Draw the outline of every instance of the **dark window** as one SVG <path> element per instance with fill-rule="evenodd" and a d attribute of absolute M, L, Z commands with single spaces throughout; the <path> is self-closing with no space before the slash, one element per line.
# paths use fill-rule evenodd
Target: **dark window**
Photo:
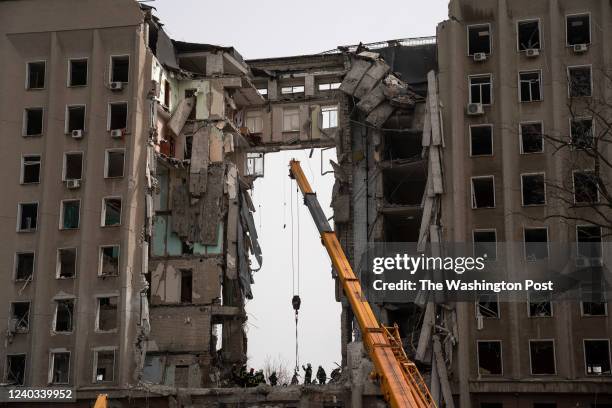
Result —
<path fill-rule="evenodd" d="M 605 283 L 596 281 L 592 282 L 585 282 L 581 284 L 581 302 L 582 314 L 585 316 L 603 316 L 607 315 L 607 308 Z"/>
<path fill-rule="evenodd" d="M 170 107 L 171 97 L 171 89 L 170 84 L 169 82 L 165 80 L 164 83 L 164 105 L 169 108 Z"/>
<path fill-rule="evenodd" d="M 548 317 L 552 316 L 552 295 L 548 292 L 529 292 L 529 317 Z"/>
<path fill-rule="evenodd" d="M 196 119 L 196 115 L 197 97 L 196 98 L 197 89 L 188 89 L 186 90 L 185 91 L 185 99 L 194 97 L 193 98 L 193 104 L 192 108 L 188 117 L 189 120 L 194 120 Z"/>
<path fill-rule="evenodd" d="M 124 173 L 124 150 L 108 150 L 106 160 L 106 173 L 105 177 L 110 178 L 116 178 L 123 177 Z"/>
<path fill-rule="evenodd" d="M 28 332 L 29 328 L 30 312 L 30 302 L 15 302 L 11 304 L 11 329 L 18 333 L 23 333 Z"/>
<path fill-rule="evenodd" d="M 535 205 L 542 205 L 546 203 L 545 188 L 545 179 L 544 174 L 525 174 L 521 175 L 522 185 L 522 203 L 524 206 Z"/>
<path fill-rule="evenodd" d="M 43 89 L 45 86 L 45 72 L 46 64 L 43 60 L 39 62 L 31 62 L 27 64 L 27 75 L 28 73 L 27 82 L 27 89 Z"/>
<path fill-rule="evenodd" d="M 117 276 L 119 272 L 119 260 L 120 248 L 117 244 L 113 246 L 109 246 L 101 247 L 100 252 L 100 269 L 99 274 L 102 276 Z"/>
<path fill-rule="evenodd" d="M 492 135 L 493 129 L 491 125 L 484 125 L 480 126 L 470 126 L 471 148 L 471 156 L 492 155 L 493 153 L 493 139 Z"/>
<path fill-rule="evenodd" d="M 568 77 L 569 91 L 570 97 L 590 97 L 592 94 L 592 72 L 590 66 L 582 66 L 578 67 L 568 67 Z"/>
<path fill-rule="evenodd" d="M 83 153 L 79 152 L 74 153 L 66 153 L 65 157 L 64 180 L 79 180 L 82 178 L 83 162 Z"/>
<path fill-rule="evenodd" d="M 175 365 L 174 387 L 181 387 L 185 388 L 189 386 L 189 365 Z"/>
<path fill-rule="evenodd" d="M 36 230 L 37 226 L 37 215 L 38 203 L 24 203 L 19 205 L 19 223 L 18 227 L 19 231 L 31 231 Z"/>
<path fill-rule="evenodd" d="M 492 101 L 492 80 L 490 75 L 483 75 L 481 76 L 473 76 L 469 78 L 470 86 L 470 103 L 479 103 L 485 105 L 490 105 Z"/>
<path fill-rule="evenodd" d="M 79 59 L 77 60 L 70 60 L 69 65 L 70 63 L 69 84 L 71 86 L 83 86 L 87 85 L 88 67 L 88 59 Z"/>
<path fill-rule="evenodd" d="M 525 154 L 534 153 L 539 153 L 543 152 L 543 128 L 541 122 L 534 122 L 532 123 L 521 123 L 520 127 L 521 143 L 521 153 Z"/>
<path fill-rule="evenodd" d="M 34 263 L 35 257 L 33 252 L 26 252 L 22 253 L 17 253 L 16 255 L 15 276 L 15 280 L 21 281 L 30 279 L 32 277 L 34 269 Z"/>
<path fill-rule="evenodd" d="M 547 340 L 541 340 L 535 341 L 533 340 L 529 342 L 530 347 L 531 373 L 534 375 L 554 375 L 556 371 L 555 359 L 554 342 Z"/>
<path fill-rule="evenodd" d="M 42 135 L 43 131 L 43 108 L 27 108 L 25 111 L 25 117 L 24 136 L 35 136 Z"/>
<path fill-rule="evenodd" d="M 590 14 L 583 14 L 579 15 L 566 16 L 566 20 L 567 44 L 571 46 L 578 44 L 588 44 L 591 42 L 590 37 Z"/>
<path fill-rule="evenodd" d="M 525 252 L 525 259 L 528 261 L 535 261 L 549 258 L 548 257 L 548 232 L 547 228 L 524 228 Z"/>
<path fill-rule="evenodd" d="M 52 362 L 51 383 L 56 384 L 68 384 L 69 382 L 70 356 L 70 352 L 57 352 L 52 354 Z"/>
<path fill-rule="evenodd" d="M 181 270 L 181 291 L 180 295 L 181 303 L 192 303 L 193 281 L 192 270 Z"/>
<path fill-rule="evenodd" d="M 63 229 L 77 229 L 79 226 L 80 204 L 80 200 L 67 200 L 62 202 L 61 227 Z"/>
<path fill-rule="evenodd" d="M 540 49 L 540 37 L 539 20 L 531 20 L 529 21 L 522 21 L 518 22 L 518 42 L 519 50 L 522 51 L 530 49 Z"/>
<path fill-rule="evenodd" d="M 98 299 L 98 314 L 97 329 L 101 331 L 108 331 L 117 329 L 117 319 L 118 297 L 103 297 Z"/>
<path fill-rule="evenodd" d="M 482 25 L 476 25 L 468 27 L 468 54 L 473 55 L 476 53 L 480 53 L 491 54 L 491 38 L 490 27 L 487 23 Z"/>
<path fill-rule="evenodd" d="M 67 122 L 67 130 L 69 133 L 75 130 L 85 130 L 85 106 L 69 106 L 67 112 L 68 119 Z"/>
<path fill-rule="evenodd" d="M 605 340 L 584 340 L 584 347 L 586 367 L 586 371 L 587 375 L 611 375 L 610 360 L 610 349 L 609 340 Z"/>
<path fill-rule="evenodd" d="M 598 196 L 598 191 L 599 179 L 594 171 L 577 171 L 573 173 L 574 195 L 574 199 L 577 204 L 594 203 L 599 201 Z"/>
<path fill-rule="evenodd" d="M 76 274 L 77 248 L 64 248 L 58 250 L 58 254 L 57 275 L 58 278 L 73 278 Z"/>
<path fill-rule="evenodd" d="M 113 56 L 111 62 L 111 82 L 120 82 L 125 83 L 129 82 L 129 56 Z"/>
<path fill-rule="evenodd" d="M 115 353 L 112 349 L 107 351 L 96 351 L 95 362 L 96 366 L 95 373 L 95 382 L 110 382 L 114 381 L 114 375 Z"/>
<path fill-rule="evenodd" d="M 193 137 L 192 135 L 185 137 L 185 154 L 184 158 L 186 159 L 190 159 L 191 157 L 193 141 Z"/>
<path fill-rule="evenodd" d="M 477 297 L 478 314 L 486 318 L 499 318 L 499 305 L 498 298 L 497 294 L 493 293 L 488 293 L 484 294 L 479 294 Z"/>
<path fill-rule="evenodd" d="M 56 311 L 54 331 L 57 332 L 73 332 L 74 306 L 74 299 L 63 299 L 61 300 L 56 300 Z"/>
<path fill-rule="evenodd" d="M 110 106 L 110 117 L 109 122 L 110 130 L 123 130 L 127 128 L 127 113 L 128 107 L 127 103 L 111 103 Z"/>
<path fill-rule="evenodd" d="M 477 345 L 478 347 L 478 371 L 480 375 L 502 375 L 502 358 L 501 341 L 479 341 Z"/>
<path fill-rule="evenodd" d="M 121 212 L 122 202 L 120 198 L 104 198 L 103 211 L 103 226 L 115 226 L 120 225 L 121 217 Z"/>
<path fill-rule="evenodd" d="M 26 354 L 20 354 L 18 355 L 7 355 L 5 382 L 12 385 L 25 385 Z"/>
<path fill-rule="evenodd" d="M 577 254 L 578 258 L 587 259 L 600 259 L 602 255 L 602 246 L 601 248 L 602 237 L 601 228 L 598 226 L 576 226 L 577 234 Z"/>
<path fill-rule="evenodd" d="M 494 176 L 487 176 L 483 177 L 472 178 L 472 207 L 476 209 L 479 208 L 491 208 L 495 207 L 495 201 Z"/>
<path fill-rule="evenodd" d="M 30 156 L 24 156 L 22 163 L 22 184 L 39 183 L 40 181 L 41 157 L 38 155 L 32 155 Z"/>
<path fill-rule="evenodd" d="M 592 118 L 579 118 L 571 120 L 570 134 L 571 138 L 571 142 L 574 147 L 581 149 L 592 147 L 594 142 L 593 123 Z"/>
<path fill-rule="evenodd" d="M 481 257 L 485 258 L 490 261 L 495 261 L 497 253 L 496 252 L 496 230 L 482 230 L 480 231 L 473 231 L 474 253 L 474 257 Z"/>
<path fill-rule="evenodd" d="M 541 90 L 541 76 L 540 72 L 519 72 L 520 84 L 520 101 L 525 102 L 542 101 Z"/>

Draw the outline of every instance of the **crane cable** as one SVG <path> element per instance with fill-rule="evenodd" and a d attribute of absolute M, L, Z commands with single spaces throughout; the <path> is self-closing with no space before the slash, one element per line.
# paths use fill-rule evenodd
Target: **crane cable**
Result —
<path fill-rule="evenodd" d="M 299 294 L 300 290 L 300 259 L 299 236 L 299 205 L 298 201 L 299 195 L 296 184 L 296 202 L 295 200 L 297 215 L 297 245 L 294 249 L 294 230 L 293 197 L 291 197 L 290 209 L 291 217 L 291 256 L 292 278 L 292 290 L 293 294 L 292 301 L 292 305 L 295 315 L 295 364 L 294 373 L 299 372 L 299 347 L 298 324 L 298 317 L 301 301 Z M 296 277 L 295 254 L 297 251 L 297 292 L 296 289 Z M 293 196 L 293 190 L 291 187 L 291 193 Z"/>

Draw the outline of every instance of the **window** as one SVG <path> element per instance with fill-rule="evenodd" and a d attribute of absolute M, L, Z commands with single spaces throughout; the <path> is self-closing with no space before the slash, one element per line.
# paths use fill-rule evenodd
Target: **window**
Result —
<path fill-rule="evenodd" d="M 21 184 L 34 184 L 40 182 L 41 162 L 41 155 L 29 155 L 27 156 L 23 156 L 22 159 Z"/>
<path fill-rule="evenodd" d="M 582 316 L 607 316 L 607 308 L 605 282 L 583 282 L 580 287 L 581 303 L 581 310 Z"/>
<path fill-rule="evenodd" d="M 58 250 L 57 257 L 56 273 L 56 277 L 61 279 L 70 278 L 74 278 L 76 274 L 77 248 L 63 248 Z"/>
<path fill-rule="evenodd" d="M 46 61 L 38 61 L 36 62 L 29 62 L 27 65 L 27 80 L 26 89 L 45 89 L 45 79 Z"/>
<path fill-rule="evenodd" d="M 321 108 L 321 114 L 322 118 L 321 123 L 321 128 L 324 129 L 336 128 L 338 125 L 338 106 L 325 106 Z"/>
<path fill-rule="evenodd" d="M 520 102 L 529 102 L 540 101 L 542 100 L 541 83 L 541 71 L 531 71 L 527 72 L 519 72 L 519 80 Z"/>
<path fill-rule="evenodd" d="M 528 293 L 528 316 L 533 318 L 544 317 L 552 317 L 552 294 L 549 292 L 534 291 Z"/>
<path fill-rule="evenodd" d="M 524 51 L 530 49 L 541 49 L 540 36 L 540 20 L 526 20 L 524 21 L 520 21 L 517 23 L 518 39 L 518 47 L 519 51 Z"/>
<path fill-rule="evenodd" d="M 73 332 L 74 310 L 75 300 L 71 298 L 72 299 L 59 299 L 55 301 L 56 305 L 55 312 L 54 326 L 53 330 L 56 332 Z"/>
<path fill-rule="evenodd" d="M 598 190 L 599 182 L 599 178 L 595 172 L 591 170 L 585 170 L 583 171 L 574 171 L 573 174 L 574 196 L 574 202 L 577 204 L 587 204 L 599 202 L 599 194 Z"/>
<path fill-rule="evenodd" d="M 525 259 L 532 262 L 549 258 L 548 257 L 548 229 L 545 227 L 532 227 L 530 228 L 524 228 L 524 243 Z"/>
<path fill-rule="evenodd" d="M 494 261 L 497 259 L 496 242 L 496 230 L 473 230 L 474 256 L 477 257 L 482 257 L 489 261 Z"/>
<path fill-rule="evenodd" d="M 568 67 L 568 91 L 570 97 L 588 97 L 592 96 L 592 66 L 574 66 L 572 67 Z"/>
<path fill-rule="evenodd" d="M 303 93 L 304 91 L 304 86 L 302 85 L 296 85 L 292 86 L 285 86 L 281 88 L 281 93 L 284 94 L 292 94 Z"/>
<path fill-rule="evenodd" d="M 21 252 L 16 254 L 15 263 L 15 280 L 20 281 L 31 280 L 34 270 L 34 266 L 35 256 L 34 252 Z"/>
<path fill-rule="evenodd" d="M 469 127 L 470 133 L 470 156 L 489 156 L 493 155 L 493 125 L 475 125 Z"/>
<path fill-rule="evenodd" d="M 590 25 L 590 14 L 586 13 L 582 14 L 570 15 L 566 16 L 566 37 L 567 45 L 571 46 L 579 44 L 590 44 L 591 40 Z"/>
<path fill-rule="evenodd" d="M 129 82 L 129 56 L 111 56 L 111 82 L 120 82 L 125 83 Z"/>
<path fill-rule="evenodd" d="M 88 73 L 88 61 L 85 57 L 84 59 L 71 59 L 69 62 L 69 86 L 74 87 L 79 86 L 83 86 L 87 85 Z"/>
<path fill-rule="evenodd" d="M 119 273 L 119 265 L 120 245 L 112 245 L 110 246 L 104 246 L 100 247 L 100 254 L 98 276 L 117 276 Z"/>
<path fill-rule="evenodd" d="M 31 232 L 37 230 L 37 215 L 38 203 L 20 203 L 18 206 L 18 223 L 17 227 L 19 232 Z"/>
<path fill-rule="evenodd" d="M 121 214 L 122 202 L 121 198 L 115 197 L 103 197 L 102 214 L 102 226 L 116 226 L 120 225 L 121 221 Z"/>
<path fill-rule="evenodd" d="M 123 130 L 127 129 L 127 117 L 128 107 L 127 103 L 123 102 L 113 103 L 109 104 L 108 130 Z"/>
<path fill-rule="evenodd" d="M 105 178 L 120 178 L 124 176 L 124 163 L 125 149 L 112 149 L 110 150 L 106 150 L 105 167 Z"/>
<path fill-rule="evenodd" d="M 283 131 L 287 132 L 294 131 L 300 131 L 299 116 L 299 108 L 287 108 L 283 110 Z"/>
<path fill-rule="evenodd" d="M 591 260 L 595 261 L 601 260 L 602 254 L 602 237 L 601 226 L 583 225 L 581 226 L 576 226 L 577 236 L 577 258 L 580 260 L 590 261 Z"/>
<path fill-rule="evenodd" d="M 84 131 L 85 127 L 85 109 L 87 108 L 83 105 L 73 106 L 67 106 L 66 115 L 66 121 L 65 132 L 70 133 L 75 130 L 79 130 Z"/>
<path fill-rule="evenodd" d="M 262 112 L 260 111 L 247 111 L 246 116 L 246 126 L 250 132 L 255 134 L 262 133 L 263 129 L 263 125 Z"/>
<path fill-rule="evenodd" d="M 266 97 L 268 94 L 268 89 L 266 88 L 257 88 L 258 93 L 262 96 Z"/>
<path fill-rule="evenodd" d="M 97 312 L 96 331 L 112 331 L 117 329 L 117 324 L 118 296 L 113 296 L 111 297 L 101 297 L 97 298 L 98 307 L 97 308 L 98 314 Z"/>
<path fill-rule="evenodd" d="M 554 341 L 552 340 L 529 340 L 531 375 L 552 375 L 556 374 L 556 367 Z"/>
<path fill-rule="evenodd" d="M 181 269 L 180 272 L 181 276 L 180 299 L 181 303 L 192 303 L 193 281 L 193 275 L 191 270 Z"/>
<path fill-rule="evenodd" d="M 570 118 L 570 137 L 572 146 L 578 149 L 582 149 L 592 147 L 594 142 L 593 119 L 591 118 Z"/>
<path fill-rule="evenodd" d="M 594 340 L 584 340 L 584 348 L 586 371 L 586 375 L 611 375 L 610 354 L 610 344 L 608 339 Z"/>
<path fill-rule="evenodd" d="M 543 126 L 542 122 L 526 122 L 520 124 L 520 129 L 521 154 L 542 153 L 544 149 L 543 136 Z"/>
<path fill-rule="evenodd" d="M 69 384 L 70 360 L 70 352 L 64 351 L 52 351 L 50 355 L 50 360 L 49 383 L 54 384 Z"/>
<path fill-rule="evenodd" d="M 11 313 L 10 330 L 16 333 L 25 333 L 29 331 L 30 309 L 30 302 L 12 302 L 11 305 Z"/>
<path fill-rule="evenodd" d="M 170 83 L 166 80 L 165 79 L 163 83 L 164 85 L 164 106 L 168 108 L 170 108 L 171 98 L 171 88 Z"/>
<path fill-rule="evenodd" d="M 545 177 L 544 173 L 536 173 L 534 174 L 522 174 L 521 177 L 522 199 L 522 206 L 543 205 L 546 203 L 545 184 Z"/>
<path fill-rule="evenodd" d="M 335 82 L 331 83 L 320 83 L 318 86 L 318 90 L 321 91 L 325 91 L 339 89 L 339 88 L 341 84 L 340 82 Z"/>
<path fill-rule="evenodd" d="M 264 162 L 264 153 L 247 153 L 246 174 L 250 176 L 260 177 L 264 177 L 265 160 Z"/>
<path fill-rule="evenodd" d="M 196 89 L 186 89 L 184 93 L 185 97 L 185 99 L 192 98 L 193 104 L 193 105 L 189 114 L 188 119 L 189 120 L 195 120 L 196 118 L 197 106 L 197 96 L 198 90 Z"/>
<path fill-rule="evenodd" d="M 495 191 L 494 176 L 483 176 L 481 177 L 474 177 L 471 179 L 472 187 L 472 209 L 487 208 L 495 208 Z"/>
<path fill-rule="evenodd" d="M 501 341 L 496 340 L 488 341 L 483 340 L 477 342 L 478 368 L 478 373 L 485 376 L 492 375 L 502 375 L 503 370 L 502 367 L 502 346 Z"/>
<path fill-rule="evenodd" d="M 477 53 L 491 54 L 491 32 L 490 24 L 481 24 L 477 25 L 468 26 L 468 55 L 472 56 Z"/>
<path fill-rule="evenodd" d="M 6 358 L 6 369 L 4 381 L 6 384 L 15 385 L 25 385 L 26 354 L 15 354 L 11 355 L 9 354 Z"/>
<path fill-rule="evenodd" d="M 37 107 L 32 108 L 26 108 L 24 112 L 24 121 L 23 136 L 38 136 L 42 135 L 43 131 L 43 122 L 44 112 L 43 108 Z"/>
<path fill-rule="evenodd" d="M 499 318 L 500 316 L 498 297 L 496 293 L 486 293 L 477 295 L 477 317 L 481 316 L 485 318 Z"/>
<path fill-rule="evenodd" d="M 490 105 L 492 102 L 492 78 L 490 74 L 485 75 L 471 76 L 469 78 L 469 85 L 470 103 L 479 103 L 485 105 Z"/>
<path fill-rule="evenodd" d="M 79 229 L 80 207 L 80 200 L 63 200 L 61 204 L 60 229 L 66 230 L 71 229 Z"/>
<path fill-rule="evenodd" d="M 82 178 L 83 162 L 83 152 L 71 152 L 69 153 L 65 153 L 64 158 L 64 163 L 63 180 L 79 180 Z"/>
<path fill-rule="evenodd" d="M 111 350 L 94 350 L 94 382 L 97 383 L 106 382 L 110 382 L 114 381 L 115 352 L 114 348 Z"/>

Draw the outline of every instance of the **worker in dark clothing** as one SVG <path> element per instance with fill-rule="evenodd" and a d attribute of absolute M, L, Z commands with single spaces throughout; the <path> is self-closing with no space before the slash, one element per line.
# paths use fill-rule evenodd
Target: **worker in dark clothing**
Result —
<path fill-rule="evenodd" d="M 258 370 L 255 374 L 255 386 L 262 384 L 266 384 L 265 377 L 263 370 Z"/>
<path fill-rule="evenodd" d="M 239 369 L 237 382 L 240 387 L 246 387 L 247 385 L 247 369 L 246 365 L 244 365 Z"/>
<path fill-rule="evenodd" d="M 326 383 L 327 377 L 326 373 L 322 366 L 320 365 L 318 368 L 316 375 L 319 385 L 323 385 Z"/>
<path fill-rule="evenodd" d="M 276 372 L 272 372 L 268 379 L 271 386 L 276 386 L 278 382 L 278 378 Z"/>
<path fill-rule="evenodd" d="M 298 385 L 299 383 L 299 379 L 298 381 L 299 376 L 297 366 L 294 372 L 294 376 L 293 374 L 291 381 L 291 385 Z"/>
<path fill-rule="evenodd" d="M 246 376 L 246 386 L 249 387 L 253 387 L 256 385 L 255 382 L 255 375 L 254 370 L 255 369 L 251 368 L 250 369 Z"/>
<path fill-rule="evenodd" d="M 332 371 L 330 375 L 330 383 L 337 383 L 340 379 L 341 373 L 341 369 L 342 368 L 338 367 L 333 370 Z"/>
<path fill-rule="evenodd" d="M 303 364 L 301 368 L 305 371 L 305 375 L 304 384 L 311 384 L 312 374 L 312 367 L 310 363 L 307 363 L 307 365 L 305 368 Z"/>

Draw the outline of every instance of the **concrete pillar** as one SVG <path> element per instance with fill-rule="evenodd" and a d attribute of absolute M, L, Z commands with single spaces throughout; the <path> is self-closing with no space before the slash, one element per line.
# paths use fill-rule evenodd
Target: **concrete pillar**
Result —
<path fill-rule="evenodd" d="M 224 70 L 223 65 L 223 55 L 222 51 L 217 53 L 212 53 L 206 57 L 206 75 L 209 76 L 223 74 Z"/>
<path fill-rule="evenodd" d="M 316 91 L 315 86 L 315 79 L 314 75 L 308 73 L 305 77 L 305 97 L 314 96 Z"/>

